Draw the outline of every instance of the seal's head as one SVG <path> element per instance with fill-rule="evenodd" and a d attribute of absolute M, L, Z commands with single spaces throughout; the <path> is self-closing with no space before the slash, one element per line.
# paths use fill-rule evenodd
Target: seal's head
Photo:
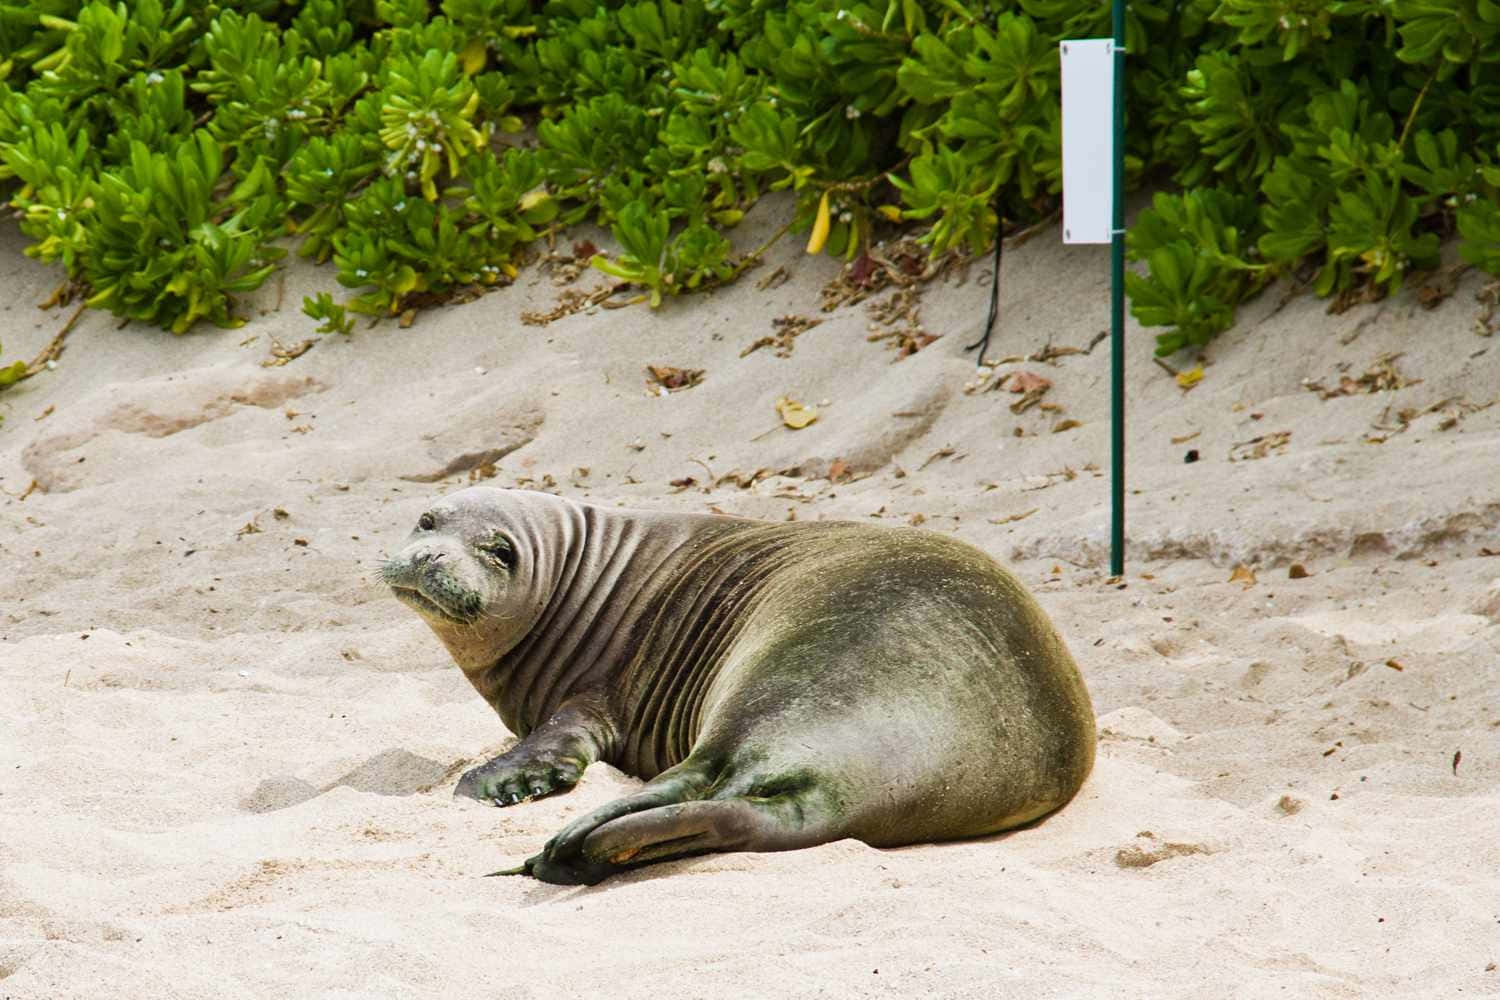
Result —
<path fill-rule="evenodd" d="M 535 624 L 551 593 L 550 524 L 559 521 L 558 497 L 481 487 L 463 490 L 435 502 L 423 512 L 400 550 L 383 565 L 382 576 L 397 598 L 421 615 L 465 670 L 487 667 L 515 646 Z"/>

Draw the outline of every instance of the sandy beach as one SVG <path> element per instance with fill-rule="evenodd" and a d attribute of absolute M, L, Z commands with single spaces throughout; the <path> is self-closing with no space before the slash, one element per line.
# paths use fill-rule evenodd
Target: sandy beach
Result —
<path fill-rule="evenodd" d="M 246 326 L 176 337 L 87 311 L 55 367 L 0 398 L 0 998 L 777 997 L 1449 998 L 1500 994 L 1500 371 L 1475 271 L 1430 310 L 1415 279 L 1401 296 L 1330 315 L 1327 302 L 1270 288 L 1207 351 L 1201 382 L 1187 389 L 1151 360 L 1152 332 L 1129 324 L 1129 554 L 1125 578 L 1109 579 L 1108 249 L 1065 247 L 1052 230 L 1005 254 L 1000 324 L 982 371 L 962 348 L 980 333 L 990 284 L 987 259 L 910 293 L 894 286 L 823 311 L 824 290 L 841 268 L 784 240 L 738 285 L 649 307 L 591 308 L 540 321 L 607 278 L 554 261 L 525 268 L 512 288 L 343 336 L 319 336 L 300 309 L 303 294 L 334 285 L 332 272 L 298 264 L 245 301 Z M 983 840 L 880 851 L 851 840 L 791 853 L 716 855 L 649 867 L 586 889 L 479 876 L 532 855 L 563 824 L 640 783 L 599 763 L 573 792 L 501 811 L 450 795 L 457 774 L 513 740 L 420 620 L 382 588 L 377 568 L 430 499 L 474 481 L 552 491 L 602 504 L 800 520 L 853 519 L 955 534 L 1007 562 L 1033 590 L 1081 664 L 1100 723 L 1097 767 L 1075 802 L 1032 828 Z M 62 275 L 25 257 L 13 225 L 0 231 L 0 337 L 6 361 L 33 357 L 72 310 L 38 311 Z M 785 203 L 767 199 L 734 240 L 754 246 L 781 225 Z M 804 430 L 785 427 L 776 405 L 784 396 L 819 411 Z M 667 392 L 646 366 L 703 371 L 699 383 Z M 272 350 L 314 344 L 282 365 Z"/>

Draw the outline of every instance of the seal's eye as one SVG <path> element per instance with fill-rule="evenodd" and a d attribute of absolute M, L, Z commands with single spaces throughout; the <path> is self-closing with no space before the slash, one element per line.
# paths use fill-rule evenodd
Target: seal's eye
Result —
<path fill-rule="evenodd" d="M 496 536 L 484 544 L 478 546 L 479 550 L 506 568 L 511 569 L 515 566 L 516 556 L 514 548 L 510 540 L 504 536 Z"/>
<path fill-rule="evenodd" d="M 434 529 L 436 525 L 435 519 L 431 513 L 423 513 L 418 520 L 418 529 L 425 531 L 430 531 Z"/>

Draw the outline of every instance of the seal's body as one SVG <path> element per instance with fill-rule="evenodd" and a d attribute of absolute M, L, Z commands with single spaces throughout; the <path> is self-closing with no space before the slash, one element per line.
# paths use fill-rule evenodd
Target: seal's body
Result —
<path fill-rule="evenodd" d="M 456 792 L 506 805 L 574 785 L 589 762 L 601 759 L 648 781 L 642 790 L 574 821 L 519 870 L 550 882 L 595 882 L 627 866 L 705 851 L 792 849 L 852 836 L 877 847 L 983 835 L 1036 819 L 1069 801 L 1091 769 L 1095 743 L 1093 712 L 1075 663 L 1039 607 L 1011 575 L 978 549 L 936 534 L 842 522 L 767 523 L 735 518 L 606 509 L 540 493 L 473 487 L 436 502 L 384 574 L 398 596 L 422 614 L 483 697 L 522 740 L 510 751 L 462 776 Z"/>

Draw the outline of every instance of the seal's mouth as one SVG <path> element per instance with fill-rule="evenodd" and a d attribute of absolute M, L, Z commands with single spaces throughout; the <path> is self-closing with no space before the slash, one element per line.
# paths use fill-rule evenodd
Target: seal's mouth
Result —
<path fill-rule="evenodd" d="M 469 625 L 473 623 L 473 617 L 462 617 L 453 613 L 414 587 L 391 583 L 391 589 L 396 597 L 422 614 L 439 618 L 458 625 Z"/>

